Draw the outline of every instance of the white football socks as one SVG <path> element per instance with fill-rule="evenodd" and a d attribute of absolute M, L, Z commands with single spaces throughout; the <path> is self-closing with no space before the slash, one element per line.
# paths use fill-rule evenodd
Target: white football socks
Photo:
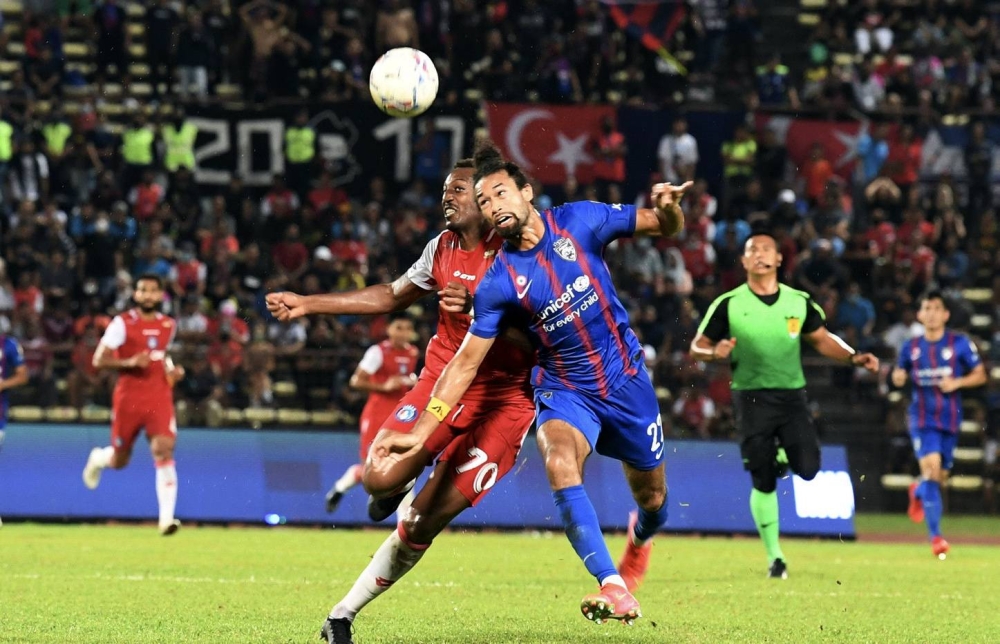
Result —
<path fill-rule="evenodd" d="M 347 619 L 353 621 L 358 612 L 378 596 L 387 590 L 397 581 L 415 566 L 430 545 L 408 544 L 399 526 L 385 541 L 373 556 L 371 561 L 342 600 L 332 609 L 329 615 L 332 619 Z"/>
<path fill-rule="evenodd" d="M 156 464 L 156 489 L 159 506 L 159 523 L 160 529 L 173 523 L 177 496 L 177 478 L 174 460 L 170 460 Z"/>
<path fill-rule="evenodd" d="M 356 464 L 349 467 L 337 481 L 334 486 L 335 491 L 342 494 L 348 491 L 360 482 L 362 477 L 363 467 L 361 464 Z"/>
<path fill-rule="evenodd" d="M 107 446 L 93 451 L 92 456 L 93 459 L 92 464 L 100 469 L 104 469 L 109 467 L 111 463 L 111 460 L 114 454 L 114 448 L 111 446 Z"/>

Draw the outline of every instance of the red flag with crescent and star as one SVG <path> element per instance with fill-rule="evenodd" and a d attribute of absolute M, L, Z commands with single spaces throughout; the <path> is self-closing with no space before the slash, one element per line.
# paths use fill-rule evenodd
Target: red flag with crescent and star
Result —
<path fill-rule="evenodd" d="M 596 157 L 592 147 L 600 134 L 601 121 L 606 115 L 615 118 L 615 109 L 610 106 L 558 106 L 538 104 L 519 104 L 487 103 L 487 112 L 490 137 L 500 148 L 506 158 L 516 163 L 531 177 L 547 185 L 561 184 L 572 174 L 581 184 L 593 180 L 593 164 Z"/>

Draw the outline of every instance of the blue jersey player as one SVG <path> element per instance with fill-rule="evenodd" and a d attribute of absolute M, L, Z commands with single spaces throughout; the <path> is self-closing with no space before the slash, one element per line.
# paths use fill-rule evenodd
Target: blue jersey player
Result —
<path fill-rule="evenodd" d="M 8 416 L 9 404 L 7 393 L 9 389 L 27 384 L 29 378 L 27 367 L 24 362 L 23 351 L 18 341 L 12 336 L 0 334 L 0 446 L 2 446 Z"/>
<path fill-rule="evenodd" d="M 919 461 L 921 481 L 910 486 L 909 517 L 916 522 L 926 521 L 933 553 L 943 560 L 949 549 L 949 543 L 941 536 L 940 525 L 942 512 L 941 487 L 953 465 L 953 455 L 962 421 L 962 402 L 961 389 L 981 386 L 987 382 L 987 374 L 975 346 L 967 336 L 947 329 L 946 324 L 951 314 L 941 292 L 931 291 L 922 298 L 917 318 L 925 327 L 925 335 L 910 340 L 900 348 L 897 366 L 892 373 L 893 385 L 902 388 L 908 377 L 912 382 L 912 400 L 908 413 L 910 431 L 915 453 Z"/>
<path fill-rule="evenodd" d="M 507 326 L 527 330 L 537 350 L 538 364 L 532 375 L 538 427 L 538 442 L 557 506 L 573 548 L 600 586 L 600 591 L 584 598 L 580 606 L 585 616 L 598 624 L 610 618 L 632 623 L 642 613 L 632 593 L 647 570 L 652 536 L 666 522 L 667 498 L 662 427 L 656 397 L 644 367 L 644 354 L 616 292 L 602 254 L 609 243 L 618 238 L 639 235 L 676 235 L 684 226 L 679 201 L 688 184 L 678 187 L 658 183 L 652 190 L 653 209 L 588 202 L 571 203 L 540 213 L 532 206 L 533 190 L 518 165 L 504 161 L 492 143 L 476 151 L 476 198 L 485 216 L 506 241 L 475 295 L 474 321 L 462 346 L 440 377 L 427 407 L 412 434 L 388 436 L 375 450 L 377 457 L 417 448 L 458 403 L 494 341 Z M 584 460 L 594 451 L 621 461 L 639 511 L 632 514 L 625 555 L 616 569 L 604 542 L 596 513 L 582 485 Z"/>

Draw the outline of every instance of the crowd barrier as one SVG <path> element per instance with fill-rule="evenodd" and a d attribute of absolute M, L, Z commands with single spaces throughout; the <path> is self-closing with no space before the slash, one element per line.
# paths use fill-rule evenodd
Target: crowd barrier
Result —
<path fill-rule="evenodd" d="M 357 436 L 354 432 L 229 429 L 181 429 L 175 455 L 179 481 L 177 516 L 186 521 L 214 522 L 364 525 L 366 496 L 359 487 L 349 493 L 334 516 L 324 513 L 325 490 L 357 459 Z M 0 517 L 57 520 L 154 520 L 157 512 L 152 461 L 144 443 L 138 442 L 132 462 L 124 471 L 107 471 L 96 491 L 85 489 L 80 475 L 91 448 L 108 444 L 108 428 L 99 426 L 15 424 L 8 427 L 6 441 L 0 451 Z M 743 470 L 738 444 L 726 442 L 665 441 L 669 486 L 669 532 L 752 533 L 754 529 L 748 505 L 750 479 Z M 840 446 L 823 447 L 823 469 L 811 483 L 790 475 L 779 481 L 782 533 L 853 538 L 854 496 L 845 449 Z M 462 514 L 454 524 L 471 528 L 561 528 L 533 436 L 529 437 L 513 471 L 493 488 L 480 504 Z M 604 529 L 624 529 L 632 503 L 619 463 L 596 455 L 587 465 L 585 484 Z"/>

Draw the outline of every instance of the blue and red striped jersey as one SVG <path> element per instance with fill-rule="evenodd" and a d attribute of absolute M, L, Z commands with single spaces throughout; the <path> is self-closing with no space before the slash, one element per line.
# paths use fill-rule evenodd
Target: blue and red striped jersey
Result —
<path fill-rule="evenodd" d="M 521 251 L 506 243 L 475 293 L 474 320 L 469 333 L 485 338 L 495 338 L 508 326 L 527 330 L 538 352 L 538 365 L 532 373 L 532 384 L 536 387 L 582 390 L 603 396 L 615 391 L 643 367 L 643 352 L 613 285 L 609 269 L 603 258 L 605 248 L 613 239 L 633 235 L 636 223 L 636 208 L 630 205 L 574 202 L 540 213 L 546 230 L 539 243 L 531 250 Z"/>
<path fill-rule="evenodd" d="M 946 330 L 941 339 L 931 343 L 923 336 L 906 341 L 899 351 L 898 366 L 907 371 L 913 385 L 912 401 L 909 407 L 909 418 L 911 427 L 917 429 L 934 429 L 958 433 L 963 417 L 961 389 L 951 393 L 943 393 L 938 385 L 942 378 L 950 376 L 956 378 L 965 376 L 982 362 L 975 346 L 966 335 Z"/>

